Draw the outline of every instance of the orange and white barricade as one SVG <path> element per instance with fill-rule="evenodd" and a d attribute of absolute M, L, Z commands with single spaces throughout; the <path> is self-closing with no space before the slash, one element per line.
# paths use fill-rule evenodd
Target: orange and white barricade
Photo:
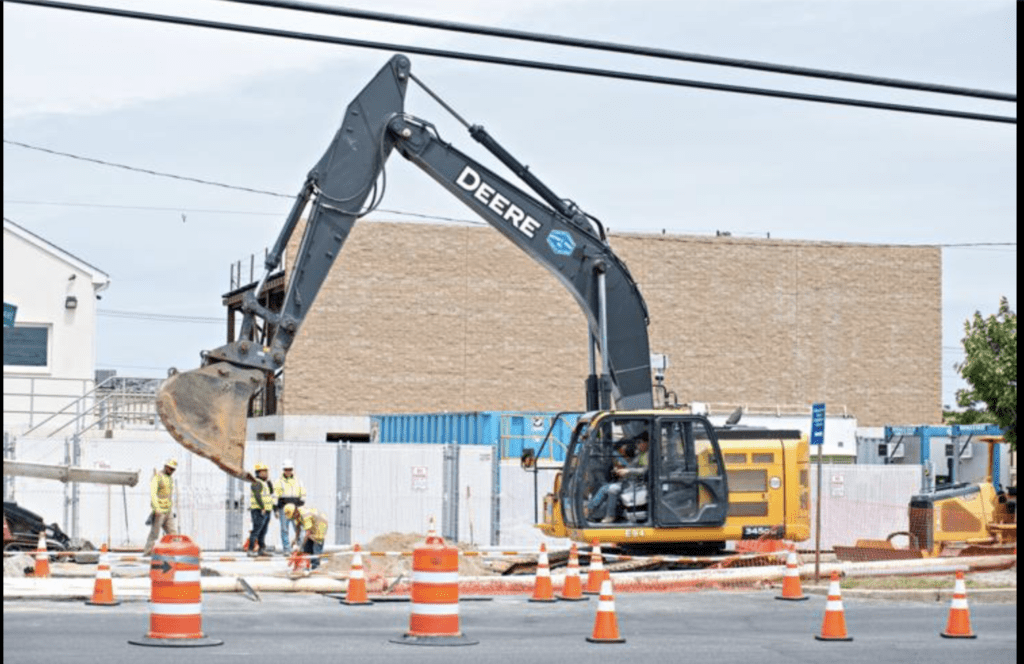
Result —
<path fill-rule="evenodd" d="M 532 597 L 528 600 L 531 602 L 553 602 L 557 601 L 554 596 L 550 570 L 549 559 L 545 543 L 541 543 L 536 570 L 535 581 L 535 588 Z"/>
<path fill-rule="evenodd" d="M 841 598 L 841 593 L 838 572 L 833 571 L 831 576 L 824 619 L 820 636 L 815 634 L 815 639 L 823 641 L 853 641 L 852 637 L 848 636 L 846 627 L 844 610 Z"/>
<path fill-rule="evenodd" d="M 579 569 L 578 548 L 575 542 L 573 542 L 570 549 L 567 572 L 564 582 L 562 592 L 558 597 L 559 600 L 572 601 L 585 601 L 590 599 L 582 595 L 582 586 Z"/>
<path fill-rule="evenodd" d="M 46 545 L 45 531 L 40 530 L 39 535 L 37 549 L 35 553 L 35 560 L 33 576 L 37 578 L 45 578 L 50 576 L 49 557 Z"/>
<path fill-rule="evenodd" d="M 973 639 L 978 637 L 972 631 L 971 627 L 964 575 L 963 571 L 957 571 L 956 576 L 955 587 L 949 613 L 946 630 L 939 634 L 945 638 L 956 638 Z"/>
<path fill-rule="evenodd" d="M 782 587 L 782 595 L 776 596 L 776 600 L 801 601 L 809 599 L 809 597 L 803 593 L 801 585 L 798 567 L 798 560 L 795 551 L 790 550 L 787 559 L 785 572 Z"/>
<path fill-rule="evenodd" d="M 603 581 L 610 578 L 608 570 L 604 568 L 602 555 L 599 541 L 595 538 L 592 543 L 592 548 L 586 585 L 583 591 L 584 594 L 593 595 L 599 595 Z"/>
<path fill-rule="evenodd" d="M 100 551 L 97 571 L 92 598 L 85 603 L 89 605 L 112 606 L 120 605 L 120 602 L 115 600 L 113 592 L 111 570 L 109 562 L 109 556 L 107 544 L 103 544 Z"/>
<path fill-rule="evenodd" d="M 137 640 L 129 640 L 129 644 L 149 646 L 193 647 L 222 645 L 223 641 L 206 637 L 202 630 L 202 608 L 200 578 L 200 549 L 187 535 L 165 535 L 154 548 L 151 557 L 151 599 L 150 628 L 145 637 Z"/>
<path fill-rule="evenodd" d="M 368 599 L 365 574 L 362 562 L 362 552 L 359 544 L 355 544 L 352 559 L 345 600 L 341 600 L 341 604 L 352 605 L 370 605 L 373 603 Z"/>
<path fill-rule="evenodd" d="M 393 643 L 413 645 L 442 645 L 449 646 L 472 645 L 480 642 L 464 636 L 459 627 L 458 548 L 449 545 L 431 528 L 424 543 L 415 548 L 413 554 L 413 573 L 411 597 L 411 611 L 409 629 L 402 637 L 389 640 Z"/>
<path fill-rule="evenodd" d="M 586 638 L 587 641 L 595 643 L 624 643 L 625 639 L 621 637 L 619 633 L 615 608 L 612 583 L 610 579 L 605 579 L 602 583 L 594 628 L 592 636 Z"/>

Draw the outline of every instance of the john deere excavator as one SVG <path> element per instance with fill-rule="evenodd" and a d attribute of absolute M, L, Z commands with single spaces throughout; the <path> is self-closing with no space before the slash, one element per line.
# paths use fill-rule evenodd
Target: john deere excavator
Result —
<path fill-rule="evenodd" d="M 377 184 L 389 156 L 395 149 L 550 272 L 573 294 L 586 316 L 590 335 L 590 374 L 586 381 L 587 414 L 578 428 L 559 494 L 560 514 L 555 530 L 581 539 L 712 542 L 769 535 L 804 540 L 809 530 L 806 488 L 807 442 L 792 432 L 759 432 L 746 444 L 730 439 L 731 455 L 744 458 L 739 489 L 748 499 L 730 506 L 727 467 L 716 429 L 701 415 L 653 408 L 647 306 L 627 268 L 611 249 L 602 224 L 572 202 L 558 196 L 492 138 L 482 126 L 470 125 L 411 73 L 409 59 L 396 54 L 347 107 L 341 126 L 322 158 L 312 168 L 265 263 L 266 274 L 258 285 L 244 295 L 239 340 L 201 354 L 202 367 L 183 373 L 172 372 L 158 393 L 158 411 L 168 431 L 186 448 L 213 461 L 231 475 L 245 479 L 244 452 L 247 405 L 257 389 L 284 366 L 287 353 L 356 220 L 376 208 L 382 193 Z M 444 141 L 430 122 L 405 113 L 404 98 L 409 80 L 415 81 L 468 129 L 470 135 L 509 168 L 539 199 L 525 192 Z M 600 489 L 598 475 L 610 469 L 616 445 L 626 436 L 636 437 L 642 431 L 648 431 L 649 467 L 632 485 L 633 509 L 622 515 L 618 504 L 598 520 L 586 506 Z M 308 218 L 281 311 L 269 311 L 256 300 L 268 276 L 277 269 L 286 247 L 304 212 Z M 259 321 L 278 329 L 267 347 L 252 341 Z M 652 497 L 640 505 L 636 488 L 642 484 Z"/>

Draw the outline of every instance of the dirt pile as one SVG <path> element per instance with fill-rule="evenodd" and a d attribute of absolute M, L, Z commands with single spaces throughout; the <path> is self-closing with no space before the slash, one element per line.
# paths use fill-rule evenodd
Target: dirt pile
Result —
<path fill-rule="evenodd" d="M 368 580 L 384 578 L 390 580 L 402 575 L 409 581 L 412 573 L 412 550 L 426 540 L 423 534 L 391 532 L 377 537 L 362 546 L 364 552 L 363 565 Z M 459 576 L 482 576 L 495 575 L 483 558 L 475 556 L 459 556 Z M 325 565 L 327 572 L 344 572 L 351 568 L 351 555 L 335 555 Z M 404 552 L 409 555 L 395 556 L 372 556 L 368 552 Z M 455 543 L 461 551 L 477 551 L 477 546 L 464 543 Z"/>
<path fill-rule="evenodd" d="M 24 570 L 27 568 L 34 569 L 34 561 L 33 557 L 25 554 L 17 554 L 12 556 L 4 558 L 4 569 L 3 573 L 4 577 L 19 578 L 25 576 Z"/>

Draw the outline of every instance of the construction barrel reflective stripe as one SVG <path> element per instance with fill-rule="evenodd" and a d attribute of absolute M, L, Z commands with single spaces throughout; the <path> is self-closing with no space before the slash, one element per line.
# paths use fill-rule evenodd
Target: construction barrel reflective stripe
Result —
<path fill-rule="evenodd" d="M 200 549 L 187 535 L 165 535 L 153 549 L 150 572 L 151 589 L 150 630 L 142 640 L 128 642 L 137 645 L 219 645 L 223 642 L 209 639 L 202 632 L 202 607 L 200 577 Z"/>

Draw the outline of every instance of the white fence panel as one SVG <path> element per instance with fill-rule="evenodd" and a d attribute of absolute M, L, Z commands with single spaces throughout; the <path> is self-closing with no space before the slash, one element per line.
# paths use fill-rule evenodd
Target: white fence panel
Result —
<path fill-rule="evenodd" d="M 352 446 L 352 515 L 351 542 L 364 544 L 377 536 L 391 532 L 414 533 L 425 533 L 431 516 L 435 518 L 437 528 L 440 533 L 443 498 L 443 445 L 389 444 Z"/>

